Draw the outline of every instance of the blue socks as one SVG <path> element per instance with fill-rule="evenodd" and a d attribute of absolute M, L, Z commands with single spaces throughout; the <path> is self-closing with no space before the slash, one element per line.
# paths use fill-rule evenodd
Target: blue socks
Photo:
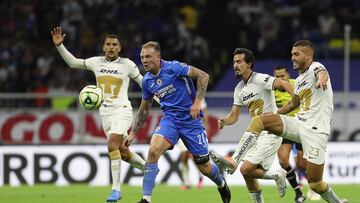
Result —
<path fill-rule="evenodd" d="M 224 183 L 223 179 L 220 173 L 218 168 L 215 164 L 211 164 L 211 172 L 209 176 L 208 176 L 218 187 L 222 187 Z"/>
<path fill-rule="evenodd" d="M 146 163 L 144 176 L 143 181 L 143 195 L 147 196 L 151 196 L 152 194 L 153 189 L 155 182 L 156 177 L 159 171 L 158 167 L 158 163 L 157 162 L 155 163 Z"/>

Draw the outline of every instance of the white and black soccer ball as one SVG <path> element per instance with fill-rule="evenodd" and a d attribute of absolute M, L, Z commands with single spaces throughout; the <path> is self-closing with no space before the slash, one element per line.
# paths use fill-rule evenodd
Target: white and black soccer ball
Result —
<path fill-rule="evenodd" d="M 80 103 L 85 109 L 90 110 L 98 110 L 101 105 L 104 99 L 103 93 L 102 89 L 98 86 L 92 85 L 88 85 L 82 89 L 79 95 L 79 101 Z"/>

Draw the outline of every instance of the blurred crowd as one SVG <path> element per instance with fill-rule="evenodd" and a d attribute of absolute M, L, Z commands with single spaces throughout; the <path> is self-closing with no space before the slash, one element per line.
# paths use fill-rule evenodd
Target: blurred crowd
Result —
<path fill-rule="evenodd" d="M 217 81 L 232 62 L 232 53 L 235 47 L 247 47 L 254 51 L 257 59 L 267 59 L 290 58 L 289 51 L 294 41 L 305 38 L 314 42 L 318 49 L 317 57 L 334 59 L 342 57 L 342 47 L 345 23 L 352 25 L 352 34 L 354 54 L 359 53 L 360 15 L 360 1 L 354 0 L 272 0 L 235 0 L 227 1 L 205 0 L 161 0 L 157 1 L 137 0 L 33 0 L 24 0 L 14 1 L 6 0 L 0 2 L 0 92 L 33 92 L 37 93 L 56 92 L 76 92 L 87 84 L 94 84 L 95 79 L 90 72 L 69 69 L 55 50 L 49 31 L 56 26 L 62 26 L 66 34 L 64 45 L 77 57 L 82 58 L 100 55 L 104 36 L 108 34 L 116 34 L 120 36 L 123 49 L 121 56 L 128 57 L 136 62 L 142 71 L 139 54 L 142 43 L 151 40 L 160 42 L 162 49 L 162 58 L 170 60 L 180 60 L 205 70 L 211 75 L 210 89 L 215 86 Z"/>

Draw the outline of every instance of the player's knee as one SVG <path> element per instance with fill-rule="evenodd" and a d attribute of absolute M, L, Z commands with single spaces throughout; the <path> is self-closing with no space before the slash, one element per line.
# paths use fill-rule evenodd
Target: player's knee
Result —
<path fill-rule="evenodd" d="M 279 157 L 279 164 L 280 164 L 282 168 L 287 168 L 289 165 L 288 159 L 281 157 Z"/>
<path fill-rule="evenodd" d="M 131 156 L 130 152 L 128 148 L 124 148 L 123 146 L 120 147 L 120 151 L 122 159 L 122 160 L 127 161 L 129 161 L 131 157 Z"/>
<path fill-rule="evenodd" d="M 194 156 L 196 155 L 192 156 L 194 157 L 194 161 L 197 165 L 201 165 L 207 163 L 210 159 L 209 160 L 209 155 L 207 155 L 203 156 L 199 155 Z"/>
<path fill-rule="evenodd" d="M 328 186 L 327 185 L 324 181 L 317 181 L 319 182 L 315 182 L 309 183 L 309 187 L 314 191 L 319 194 L 321 194 L 325 192 Z"/>
<path fill-rule="evenodd" d="M 150 147 L 148 155 L 148 158 L 153 159 L 158 159 L 161 155 L 161 151 L 156 147 Z"/>
<path fill-rule="evenodd" d="M 107 144 L 108 148 L 108 150 L 109 152 L 117 150 L 119 147 L 119 143 L 115 142 L 117 141 L 112 140 L 108 140 Z"/>
<path fill-rule="evenodd" d="M 244 178 L 246 178 L 250 176 L 251 172 L 251 170 L 247 167 L 243 165 L 240 167 L 240 171 Z"/>

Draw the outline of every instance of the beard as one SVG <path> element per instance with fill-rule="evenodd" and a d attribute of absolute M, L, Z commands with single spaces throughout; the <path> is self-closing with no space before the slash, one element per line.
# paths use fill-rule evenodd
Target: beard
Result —
<path fill-rule="evenodd" d="M 235 73 L 235 78 L 237 79 L 241 79 L 242 77 L 241 78 L 242 75 Z"/>
<path fill-rule="evenodd" d="M 297 61 L 296 64 L 297 62 L 297 67 L 294 67 L 295 70 L 296 68 L 296 70 L 304 68 L 305 64 L 305 61 Z"/>

